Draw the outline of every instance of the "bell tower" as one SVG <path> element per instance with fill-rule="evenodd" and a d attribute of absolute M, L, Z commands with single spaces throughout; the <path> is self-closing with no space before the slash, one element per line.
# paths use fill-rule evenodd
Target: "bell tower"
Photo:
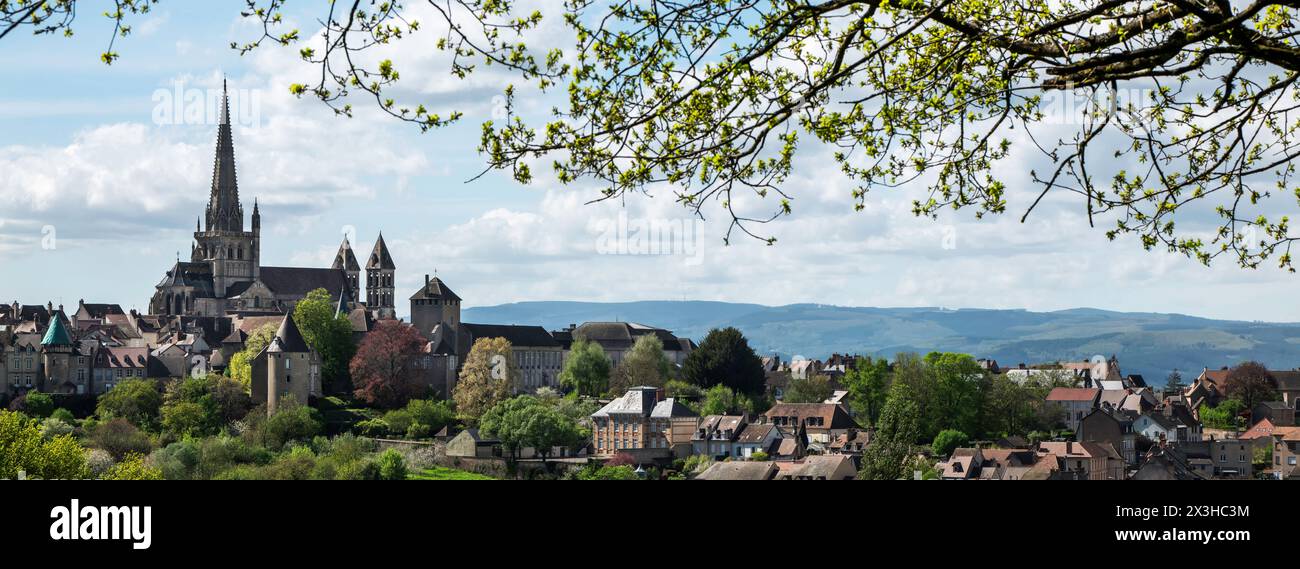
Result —
<path fill-rule="evenodd" d="M 239 200 L 228 93 L 223 79 L 223 94 L 210 197 L 205 213 L 206 227 L 196 227 L 192 261 L 211 264 L 214 293 L 219 298 L 224 297 L 228 289 L 237 283 L 254 281 L 257 277 L 260 253 L 259 249 L 260 213 L 256 205 L 253 212 L 252 231 L 245 231 L 243 209 Z"/>
<path fill-rule="evenodd" d="M 394 294 L 395 288 L 395 265 L 389 252 L 381 232 L 369 258 L 366 268 L 367 276 L 366 288 L 367 296 L 367 307 L 377 320 L 396 319 Z"/>

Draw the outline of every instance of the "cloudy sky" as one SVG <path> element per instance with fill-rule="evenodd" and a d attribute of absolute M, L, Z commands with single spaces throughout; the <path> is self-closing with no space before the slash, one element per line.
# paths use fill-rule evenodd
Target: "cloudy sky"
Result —
<path fill-rule="evenodd" d="M 1132 238 L 1110 243 L 1080 215 L 1084 207 L 1069 196 L 1053 196 L 1023 224 L 1018 219 L 1037 191 L 1028 181 L 1029 149 L 995 174 L 1009 186 L 1010 213 L 978 220 L 970 213 L 945 213 L 937 222 L 911 216 L 911 201 L 923 194 L 921 186 L 872 193 L 863 212 L 853 212 L 850 185 L 822 151 L 806 151 L 786 189 L 794 198 L 795 214 L 762 229 L 779 239 L 774 247 L 740 237 L 724 246 L 725 220 L 713 214 L 701 222 L 675 204 L 668 187 L 618 203 L 585 204 L 598 189 L 590 185 L 561 186 L 544 179 L 526 188 L 495 172 L 469 183 L 484 165 L 477 151 L 479 121 L 489 117 L 504 78 L 486 73 L 466 83 L 449 77 L 430 36 L 411 37 L 394 57 L 408 90 L 440 112 L 465 111 L 461 125 L 424 134 L 362 106 L 355 119 L 340 118 L 318 103 L 289 96 L 287 85 L 311 80 L 292 50 L 267 48 L 241 58 L 228 45 L 253 39 L 256 31 L 229 4 L 164 2 L 116 46 L 122 60 L 108 68 L 97 61 L 109 31 L 89 10 L 79 20 L 75 39 L 12 36 L 0 42 L 0 66 L 8 75 L 0 85 L 0 300 L 33 303 L 115 302 L 141 310 L 176 255 L 188 255 L 193 227 L 208 198 L 217 118 L 206 104 L 185 104 L 187 96 L 211 96 L 228 76 L 239 116 L 235 137 L 240 193 L 249 214 L 255 197 L 263 210 L 263 263 L 282 266 L 328 266 L 344 233 L 352 234 L 362 260 L 382 230 L 395 259 L 403 299 L 434 271 L 473 306 L 540 300 L 715 300 L 779 305 L 806 302 L 854 306 L 927 306 L 1048 310 L 1087 307 L 1127 311 L 1172 312 L 1239 320 L 1300 321 L 1296 277 L 1269 267 L 1251 272 L 1223 263 L 1209 269 L 1178 255 L 1144 252 Z M 677 231 L 658 256 L 648 254 L 635 229 L 651 222 Z M 290 13 L 307 33 L 314 15 Z"/>

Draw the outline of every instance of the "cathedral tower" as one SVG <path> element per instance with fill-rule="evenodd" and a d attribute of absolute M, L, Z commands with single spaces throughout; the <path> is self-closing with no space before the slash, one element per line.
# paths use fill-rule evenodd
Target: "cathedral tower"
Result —
<path fill-rule="evenodd" d="M 245 231 L 242 205 L 239 200 L 228 95 L 223 80 L 223 94 L 210 197 L 205 213 L 206 227 L 197 227 L 191 262 L 211 263 L 214 293 L 219 298 L 224 297 L 227 290 L 236 284 L 256 280 L 260 259 L 259 243 L 260 213 L 255 204 L 252 231 Z"/>
<path fill-rule="evenodd" d="M 349 240 L 345 236 L 334 261 L 332 268 L 336 270 L 341 270 L 345 272 L 348 285 L 348 301 L 355 303 L 360 299 L 358 297 L 360 288 L 359 283 L 360 266 L 351 247 Z"/>
<path fill-rule="evenodd" d="M 396 319 L 394 294 L 395 288 L 395 265 L 387 248 L 381 232 L 370 256 L 366 267 L 367 275 L 367 308 L 374 314 L 376 319 Z"/>

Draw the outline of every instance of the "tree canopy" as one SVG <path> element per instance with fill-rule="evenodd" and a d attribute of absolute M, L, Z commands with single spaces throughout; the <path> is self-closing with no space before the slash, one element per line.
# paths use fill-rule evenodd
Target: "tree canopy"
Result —
<path fill-rule="evenodd" d="M 489 409 L 498 403 L 507 399 L 513 394 L 519 372 L 514 361 L 511 343 L 503 338 L 478 338 L 474 343 L 466 359 L 453 392 L 453 397 L 456 404 L 457 415 L 465 421 L 475 423 Z"/>
<path fill-rule="evenodd" d="M 765 388 L 765 373 L 760 359 L 749 345 L 747 340 L 739 330 L 733 327 L 711 330 L 704 340 L 686 357 L 682 370 L 684 378 L 691 383 L 706 388 L 721 384 L 741 393 L 751 395 L 761 394 Z"/>
<path fill-rule="evenodd" d="M 569 354 L 566 358 L 559 379 L 561 385 L 575 392 L 580 396 L 599 396 L 605 394 L 609 387 L 611 364 L 603 349 L 598 343 L 578 339 L 573 342 Z"/>
<path fill-rule="evenodd" d="M 346 383 L 349 363 L 357 348 L 352 341 L 352 325 L 345 315 L 338 313 L 336 303 L 332 299 L 330 293 L 324 289 L 315 289 L 295 305 L 293 316 L 294 320 L 307 343 L 320 354 L 322 361 L 322 373 L 326 385 L 335 386 Z"/>
<path fill-rule="evenodd" d="M 534 180 L 539 165 L 561 183 L 596 182 L 601 188 L 593 199 L 620 199 L 668 185 L 676 200 L 700 215 L 718 211 L 743 233 L 763 239 L 754 226 L 792 213 L 797 198 L 787 186 L 795 169 L 823 167 L 799 158 L 824 150 L 853 188 L 845 202 L 863 210 L 871 193 L 913 185 L 913 213 L 934 218 L 946 209 L 972 209 L 977 217 L 1009 211 L 1007 178 L 1000 170 L 1022 165 L 1027 152 L 1038 153 L 1045 167 L 1029 172 L 1037 199 L 1014 205 L 1024 221 L 1053 192 L 1077 200 L 1079 215 L 1114 239 L 1132 234 L 1143 248 L 1176 251 L 1207 264 L 1222 255 L 1247 268 L 1269 261 L 1292 272 L 1295 237 L 1283 209 L 1300 191 L 1293 179 L 1300 124 L 1294 121 L 1300 50 L 1294 30 L 1299 8 L 1286 1 L 1018 0 L 747 0 L 732 2 L 692 0 L 571 0 L 534 11 L 522 0 L 353 1 L 319 7 L 320 30 L 307 34 L 286 25 L 285 0 L 248 0 L 240 15 L 253 21 L 253 35 L 230 46 L 243 54 L 267 45 L 291 48 L 312 68 L 285 89 L 351 117 L 357 100 L 426 131 L 462 120 L 461 110 L 434 111 L 407 84 L 430 79 L 402 73 L 413 62 L 385 57 L 393 45 L 415 41 L 422 58 L 429 47 L 445 52 L 446 71 L 463 80 L 488 68 L 516 79 L 504 89 L 502 114 L 484 122 L 479 146 L 488 168 L 506 171 L 522 183 Z M 19 29 L 71 36 L 76 0 L 0 3 L 0 39 Z M 119 59 L 114 45 L 157 0 L 120 0 L 105 15 L 115 26 L 101 59 L 110 64 Z"/>
<path fill-rule="evenodd" d="M 351 360 L 350 370 L 355 388 L 355 397 L 369 404 L 386 408 L 404 407 L 411 399 L 421 397 L 427 389 L 419 382 L 420 369 L 416 360 L 423 356 L 423 349 L 427 342 L 413 327 L 394 321 L 382 321 L 367 335 Z"/>

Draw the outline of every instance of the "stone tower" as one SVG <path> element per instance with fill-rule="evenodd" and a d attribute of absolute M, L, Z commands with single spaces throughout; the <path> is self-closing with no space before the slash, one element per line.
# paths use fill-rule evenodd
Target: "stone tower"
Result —
<path fill-rule="evenodd" d="M 342 270 L 347 274 L 348 292 L 348 301 L 355 303 L 359 301 L 358 297 L 360 288 L 359 283 L 360 266 L 355 256 L 348 239 L 345 237 L 340 247 L 333 264 L 332 268 L 336 270 Z"/>
<path fill-rule="evenodd" d="M 272 414 L 286 396 L 292 396 L 300 404 L 307 404 L 311 396 L 320 396 L 320 360 L 318 354 L 309 347 L 293 319 L 292 314 L 287 314 L 275 336 L 254 362 L 251 390 L 254 401 L 266 404 L 268 414 Z"/>
<path fill-rule="evenodd" d="M 242 205 L 239 200 L 232 132 L 230 121 L 229 101 L 223 80 L 223 97 L 210 197 L 205 214 L 206 227 L 196 227 L 191 262 L 211 263 L 214 293 L 220 299 L 233 284 L 257 280 L 260 264 L 260 214 L 255 203 L 251 231 L 245 231 Z"/>
<path fill-rule="evenodd" d="M 395 288 L 395 265 L 386 245 L 381 232 L 370 256 L 366 267 L 367 277 L 366 289 L 367 295 L 367 307 L 377 320 L 396 319 L 394 294 Z"/>
<path fill-rule="evenodd" d="M 410 297 L 411 323 L 419 332 L 427 337 L 432 337 L 432 331 L 441 324 L 447 333 L 452 334 L 459 329 L 461 298 L 442 282 L 439 278 L 426 275 L 424 287 Z"/>

